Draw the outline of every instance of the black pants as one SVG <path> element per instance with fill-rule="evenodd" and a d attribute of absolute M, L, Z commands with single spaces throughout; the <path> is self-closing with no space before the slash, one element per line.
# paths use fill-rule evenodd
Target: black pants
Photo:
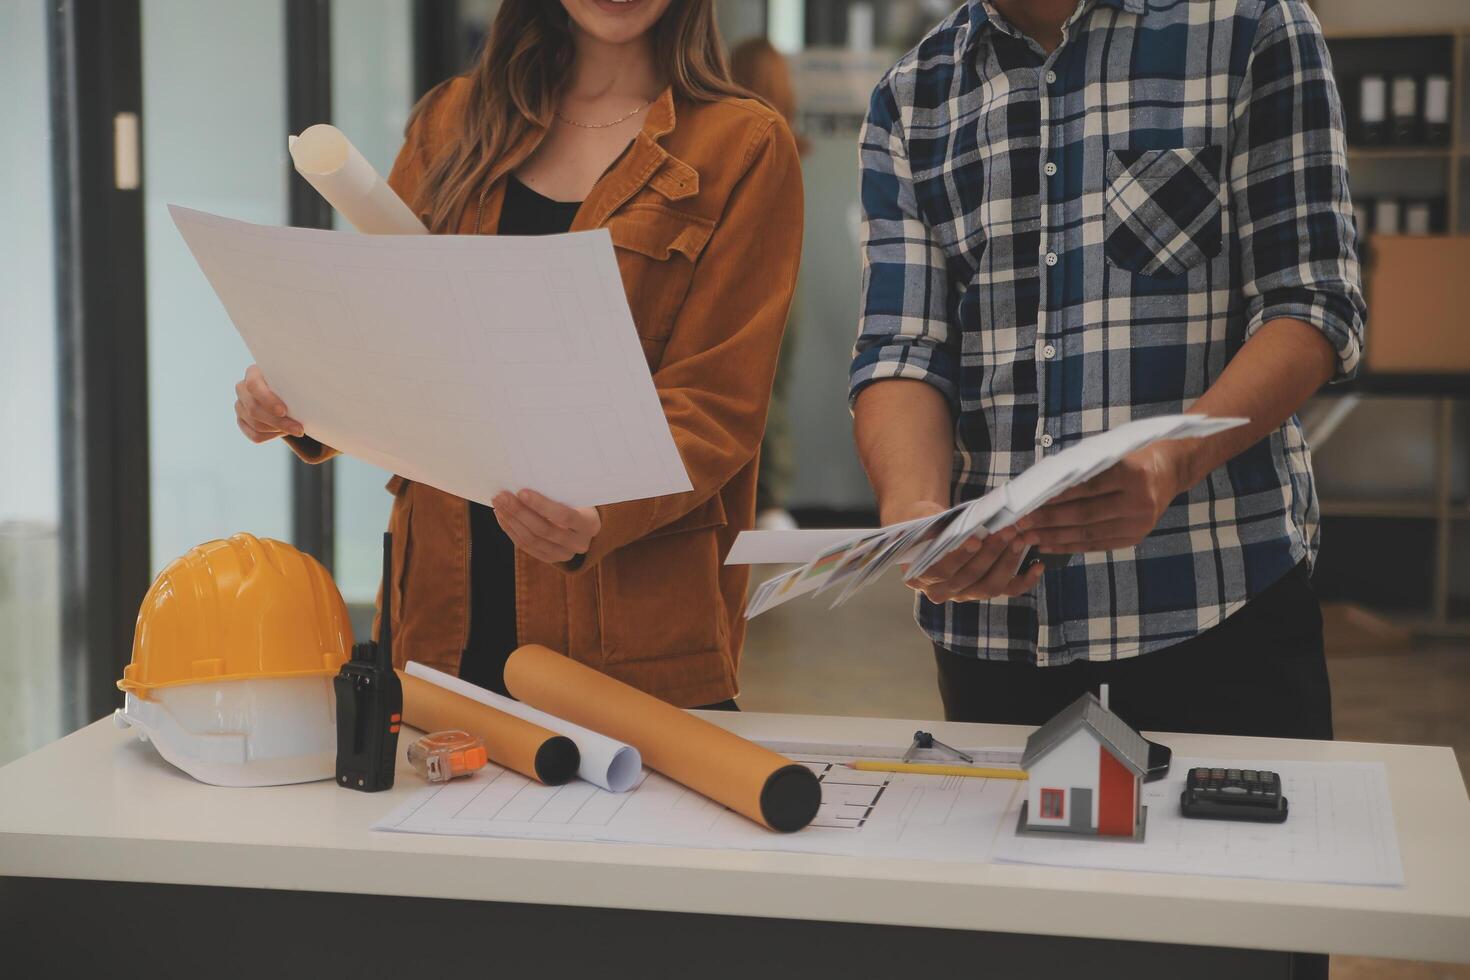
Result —
<path fill-rule="evenodd" d="M 1083 693 L 1109 683 L 1109 707 L 1136 728 L 1160 731 L 1320 739 L 1333 738 L 1329 681 L 1325 661 L 1320 605 L 1310 586 L 1306 565 L 1302 563 L 1224 622 L 1190 640 L 1153 653 L 1117 661 L 1076 663 L 1041 669 L 1030 664 L 976 660 L 935 647 L 940 690 L 947 720 L 1038 726 Z M 1292 955 L 1293 980 L 1327 980 L 1328 957 L 1314 954 Z"/>
<path fill-rule="evenodd" d="M 1213 734 L 1321 739 L 1333 738 L 1329 682 L 1325 662 L 1320 608 L 1303 563 L 1223 622 L 1192 639 L 1160 651 L 1116 661 L 1075 663 L 1042 669 L 1027 663 L 989 661 L 956 655 L 936 645 L 939 687 L 948 721 L 1040 725 L 1087 690 L 1095 693 L 1099 684 L 1109 683 L 1110 708 L 1137 729 Z"/>
<path fill-rule="evenodd" d="M 728 711 L 741 711 L 734 699 L 728 699 L 721 702 L 700 706 L 694 710 Z"/>

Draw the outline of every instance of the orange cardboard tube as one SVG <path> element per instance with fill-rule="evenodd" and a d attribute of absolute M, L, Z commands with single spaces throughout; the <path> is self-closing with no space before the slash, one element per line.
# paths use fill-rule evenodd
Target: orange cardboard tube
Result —
<path fill-rule="evenodd" d="M 406 723 L 427 733 L 458 729 L 481 738 L 492 761 L 547 785 L 561 785 L 576 774 L 580 761 L 579 750 L 571 739 L 439 687 L 420 678 L 398 671 L 403 691 L 403 718 Z"/>
<path fill-rule="evenodd" d="M 821 800 L 820 783 L 810 769 L 544 647 L 532 644 L 520 647 L 509 657 L 504 674 L 507 687 L 516 698 L 536 708 L 636 747 L 648 767 L 774 830 L 788 832 L 802 829 L 815 817 Z"/>

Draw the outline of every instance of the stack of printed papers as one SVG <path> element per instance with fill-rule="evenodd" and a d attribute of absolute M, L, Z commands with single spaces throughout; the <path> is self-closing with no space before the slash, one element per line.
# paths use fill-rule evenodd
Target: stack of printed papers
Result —
<path fill-rule="evenodd" d="M 906 578 L 915 580 L 971 537 L 982 538 L 1010 526 L 1059 495 L 1105 471 L 1130 454 L 1159 440 L 1204 437 L 1244 424 L 1246 419 L 1177 414 L 1134 421 L 1082 440 L 1038 462 L 1017 477 L 977 499 L 964 502 L 938 514 L 878 529 L 833 531 L 753 531 L 741 533 L 725 563 L 730 564 L 805 562 L 800 567 L 768 580 L 757 589 L 746 606 L 747 619 L 800 595 L 837 591 L 833 607 L 842 604 L 895 564 L 907 565 Z"/>

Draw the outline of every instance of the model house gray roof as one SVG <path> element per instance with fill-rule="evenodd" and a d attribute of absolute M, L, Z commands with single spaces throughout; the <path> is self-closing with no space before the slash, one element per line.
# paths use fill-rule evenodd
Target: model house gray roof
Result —
<path fill-rule="evenodd" d="M 1142 776 L 1148 769 L 1149 743 L 1116 715 L 1104 708 L 1093 694 L 1087 693 L 1065 708 L 1030 736 L 1026 742 L 1020 766 L 1025 769 L 1080 728 L 1085 727 L 1091 730 L 1118 759 L 1137 775 Z"/>

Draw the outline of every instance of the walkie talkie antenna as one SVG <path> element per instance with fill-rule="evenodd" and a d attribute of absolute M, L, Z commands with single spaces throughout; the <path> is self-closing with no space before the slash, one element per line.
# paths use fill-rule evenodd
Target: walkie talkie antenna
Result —
<path fill-rule="evenodd" d="M 393 608 L 392 603 L 392 536 L 390 531 L 383 534 L 383 592 L 382 613 L 379 623 L 379 633 L 377 645 L 377 661 L 380 667 L 391 669 L 393 662 L 391 645 Z"/>
<path fill-rule="evenodd" d="M 392 535 L 386 532 L 383 537 L 383 559 L 382 606 L 377 639 L 354 644 L 351 659 L 343 664 L 333 683 L 335 697 L 337 734 L 336 781 L 342 787 L 367 792 L 390 789 L 394 784 L 398 734 L 401 728 L 403 705 L 401 682 L 393 669 L 391 644 L 392 632 Z"/>

